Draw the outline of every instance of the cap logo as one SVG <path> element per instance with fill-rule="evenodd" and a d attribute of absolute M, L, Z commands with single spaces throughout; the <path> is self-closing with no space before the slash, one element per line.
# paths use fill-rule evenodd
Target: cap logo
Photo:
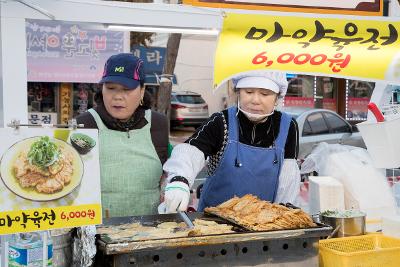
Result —
<path fill-rule="evenodd" d="M 103 84 L 107 82 L 117 83 L 122 85 L 129 89 L 136 89 L 139 85 L 143 86 L 144 78 L 144 70 L 143 61 L 139 58 L 130 53 L 121 53 L 112 56 L 108 58 L 105 65 L 103 74 L 102 78 L 99 83 Z"/>
<path fill-rule="evenodd" d="M 124 72 L 124 67 L 122 66 L 118 67 L 115 67 L 115 72 L 119 72 L 120 73 Z"/>

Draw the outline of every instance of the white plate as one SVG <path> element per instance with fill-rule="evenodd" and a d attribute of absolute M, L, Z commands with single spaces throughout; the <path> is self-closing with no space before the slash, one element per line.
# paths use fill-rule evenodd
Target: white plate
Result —
<path fill-rule="evenodd" d="M 70 145 L 62 140 L 52 139 L 51 141 L 56 143 L 60 147 L 70 152 L 73 156 L 73 176 L 70 183 L 67 185 L 60 191 L 50 194 L 38 192 L 34 187 L 26 188 L 22 187 L 14 174 L 13 165 L 21 151 L 28 150 L 33 143 L 42 137 L 40 136 L 33 137 L 21 140 L 12 145 L 2 156 L 0 163 L 0 172 L 1 178 L 8 189 L 17 195 L 27 200 L 40 201 L 49 201 L 59 199 L 69 194 L 80 185 L 83 176 L 84 170 L 83 162 L 78 152 Z"/>

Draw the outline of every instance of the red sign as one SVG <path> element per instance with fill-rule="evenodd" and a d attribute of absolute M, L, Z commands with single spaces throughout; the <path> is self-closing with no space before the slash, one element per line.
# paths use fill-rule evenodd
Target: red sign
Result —
<path fill-rule="evenodd" d="M 370 100 L 370 98 L 348 98 L 347 111 L 347 119 L 361 120 L 365 120 L 367 117 L 368 110 L 367 106 Z"/>
<path fill-rule="evenodd" d="M 284 99 L 284 106 L 293 107 L 309 107 L 313 108 L 314 106 L 314 99 L 311 97 L 292 97 L 286 96 Z"/>
<path fill-rule="evenodd" d="M 323 107 L 324 109 L 328 109 L 333 111 L 336 112 L 337 107 L 336 103 L 336 99 L 330 98 L 324 98 L 323 100 L 322 98 Z"/>
<path fill-rule="evenodd" d="M 345 55 L 342 53 L 337 53 L 334 55 L 329 57 L 328 55 L 324 54 L 318 54 L 314 55 L 307 53 L 295 54 L 290 52 L 286 52 L 281 54 L 277 58 L 272 60 L 267 56 L 267 52 L 262 52 L 254 56 L 252 60 L 252 64 L 255 65 L 263 64 L 267 67 L 271 66 L 275 61 L 279 64 L 287 64 L 293 62 L 293 64 L 300 65 L 309 64 L 313 66 L 318 66 L 326 63 L 325 66 L 327 65 L 332 71 L 334 74 L 339 72 L 348 65 L 351 59 L 351 55 Z M 256 32 L 248 32 L 252 35 Z"/>

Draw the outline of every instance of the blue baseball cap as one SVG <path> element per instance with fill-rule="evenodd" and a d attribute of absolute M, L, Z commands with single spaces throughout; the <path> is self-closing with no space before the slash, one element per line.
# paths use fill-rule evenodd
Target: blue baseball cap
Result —
<path fill-rule="evenodd" d="M 136 89 L 140 84 L 144 82 L 145 75 L 144 72 L 143 60 L 137 57 L 130 53 L 119 53 L 121 54 L 114 55 L 109 58 L 105 64 L 103 73 L 102 78 L 99 83 L 102 84 L 108 82 L 116 83 L 120 84 L 129 89 Z"/>

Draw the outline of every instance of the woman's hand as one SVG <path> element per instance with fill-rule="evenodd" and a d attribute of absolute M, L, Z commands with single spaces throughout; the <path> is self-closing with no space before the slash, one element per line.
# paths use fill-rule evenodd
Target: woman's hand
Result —
<path fill-rule="evenodd" d="M 177 209 L 179 211 L 186 211 L 189 203 L 190 196 L 190 192 L 189 187 L 186 183 L 177 181 L 175 182 L 168 183 L 165 189 L 165 195 L 166 213 L 176 213 Z"/>

